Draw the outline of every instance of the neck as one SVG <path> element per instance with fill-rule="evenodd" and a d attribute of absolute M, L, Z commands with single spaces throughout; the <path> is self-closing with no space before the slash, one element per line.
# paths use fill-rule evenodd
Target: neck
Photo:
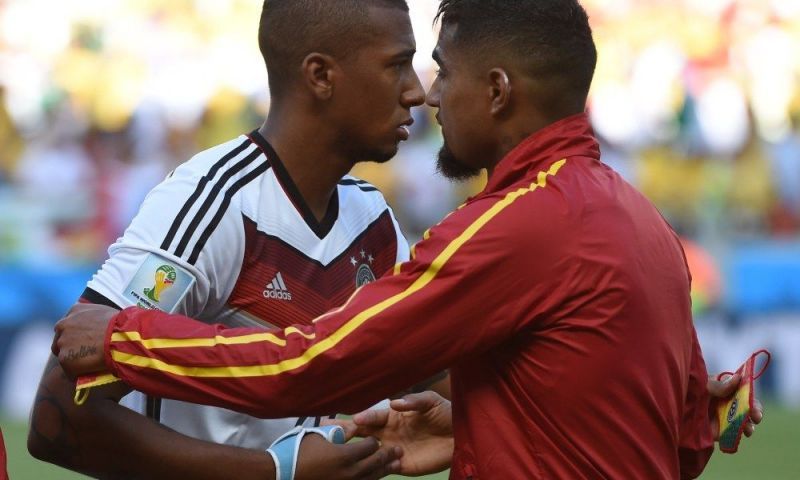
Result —
<path fill-rule="evenodd" d="M 498 136 L 499 140 L 494 157 L 495 161 L 487 168 L 488 177 L 491 178 L 498 163 L 504 158 L 518 145 L 533 134 L 546 127 L 562 119 L 572 115 L 572 113 L 561 115 L 556 118 L 544 115 L 539 112 L 534 110 L 524 115 L 519 115 L 510 119 L 502 125 Z"/>
<path fill-rule="evenodd" d="M 259 130 L 260 134 L 269 142 L 278 154 L 285 168 L 305 201 L 318 221 L 324 217 L 338 182 L 348 173 L 353 165 L 352 161 L 337 152 L 332 133 L 327 130 L 322 122 L 310 120 L 306 115 L 289 113 L 274 105 L 265 122 Z"/>

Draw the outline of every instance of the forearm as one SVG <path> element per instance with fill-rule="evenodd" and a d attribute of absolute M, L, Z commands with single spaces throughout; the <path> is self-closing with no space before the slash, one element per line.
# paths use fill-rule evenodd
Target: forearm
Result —
<path fill-rule="evenodd" d="M 348 351 L 344 356 L 339 348 L 322 349 L 316 340 L 326 338 L 330 331 L 316 325 L 297 333 L 277 330 L 266 332 L 260 329 L 227 329 L 218 325 L 207 325 L 179 315 L 164 319 L 162 312 L 128 309 L 115 318 L 116 325 L 111 344 L 107 346 L 107 363 L 113 366 L 114 373 L 136 389 L 154 395 L 229 408 L 258 417 L 279 418 L 290 416 L 325 415 L 335 412 L 356 412 L 432 374 L 421 369 L 412 370 L 401 367 L 408 382 L 387 379 L 393 368 L 370 363 L 371 351 L 386 346 L 381 336 L 373 348 L 362 341 L 359 345 L 361 352 L 339 345 Z M 127 341 L 119 339 L 141 335 L 142 341 Z M 386 382 L 376 385 L 376 378 L 386 378 Z M 201 345 L 195 349 L 186 345 Z"/>
<path fill-rule="evenodd" d="M 186 437 L 117 404 L 117 397 L 106 388 L 95 389 L 87 402 L 78 408 L 73 401 L 74 383 L 64 374 L 55 358 L 51 358 L 41 382 L 32 413 L 28 447 L 34 457 L 98 478 L 126 478 L 171 479 L 175 478 L 216 479 L 230 478 L 230 472 L 236 469 L 238 478 L 274 478 L 274 469 L 271 458 L 262 452 L 214 444 Z"/>
<path fill-rule="evenodd" d="M 699 477 L 714 451 L 714 441 L 710 417 L 715 414 L 707 387 L 708 375 L 697 338 L 694 333 L 693 342 L 693 350 L 687 395 L 685 400 L 679 447 L 680 470 L 682 479 L 689 479 Z"/>
<path fill-rule="evenodd" d="M 434 263 L 420 262 L 405 266 L 400 273 L 362 287 L 345 305 L 318 318 L 310 325 L 269 331 L 208 325 L 183 316 L 134 308 L 124 310 L 112 318 L 105 344 L 105 364 L 121 379 L 136 389 L 153 395 L 228 408 L 259 417 L 274 418 L 358 411 L 432 376 L 467 355 L 473 355 L 509 338 L 517 327 L 504 312 L 509 308 L 522 308 L 494 290 L 485 288 L 483 281 L 488 270 L 504 270 L 503 262 L 485 261 L 483 269 L 476 267 L 465 254 L 458 262 L 454 261 L 450 271 L 442 272 L 441 259 Z M 469 301 L 442 301 L 460 295 Z"/>

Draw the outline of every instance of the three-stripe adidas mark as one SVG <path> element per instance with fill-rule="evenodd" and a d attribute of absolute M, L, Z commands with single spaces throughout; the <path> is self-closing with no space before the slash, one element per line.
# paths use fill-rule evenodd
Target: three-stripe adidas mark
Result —
<path fill-rule="evenodd" d="M 263 295 L 265 298 L 290 301 L 292 300 L 292 295 L 288 290 L 283 280 L 281 273 L 279 271 L 272 280 L 271 282 L 266 285 Z"/>

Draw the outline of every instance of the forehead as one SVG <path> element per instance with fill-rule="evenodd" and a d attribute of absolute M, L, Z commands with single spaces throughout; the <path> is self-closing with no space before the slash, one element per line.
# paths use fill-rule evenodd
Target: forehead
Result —
<path fill-rule="evenodd" d="M 457 52 L 455 41 L 455 27 L 450 25 L 442 25 L 439 34 L 436 46 L 433 53 L 433 57 L 439 64 L 446 63 L 452 63 Z"/>
<path fill-rule="evenodd" d="M 369 6 L 368 11 L 367 27 L 370 31 L 371 41 L 364 47 L 392 53 L 397 53 L 388 51 L 415 49 L 416 45 L 410 18 L 408 13 L 399 8 L 375 6 Z"/>

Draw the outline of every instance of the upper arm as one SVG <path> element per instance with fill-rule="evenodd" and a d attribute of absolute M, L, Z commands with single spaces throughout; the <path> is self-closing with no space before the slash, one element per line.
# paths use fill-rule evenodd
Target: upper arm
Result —
<path fill-rule="evenodd" d="M 243 236 L 238 232 L 242 227 L 241 216 L 237 217 L 232 209 L 215 222 L 207 212 L 215 207 L 200 178 L 179 171 L 151 191 L 122 237 L 109 248 L 109 257 L 88 284 L 88 287 L 121 308 L 135 305 L 194 316 L 198 316 L 212 306 L 220 304 L 231 293 L 237 272 L 231 259 L 244 253 Z"/>

